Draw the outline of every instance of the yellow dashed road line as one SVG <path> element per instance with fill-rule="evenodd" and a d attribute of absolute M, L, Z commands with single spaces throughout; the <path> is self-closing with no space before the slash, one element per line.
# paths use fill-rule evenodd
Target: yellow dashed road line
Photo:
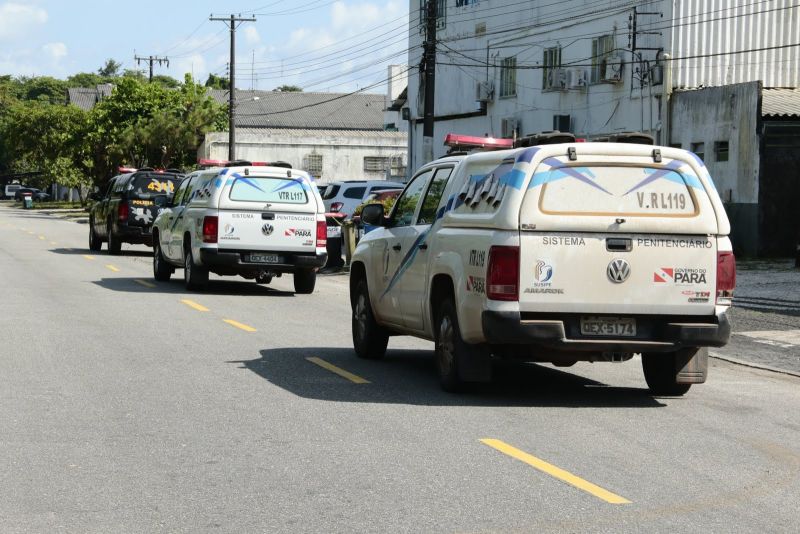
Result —
<path fill-rule="evenodd" d="M 144 287 L 152 289 L 157 287 L 156 285 L 150 282 L 144 280 L 136 279 L 133 281 Z"/>
<path fill-rule="evenodd" d="M 42 235 L 41 235 L 37 237 L 41 240 L 46 240 L 46 237 Z"/>
<path fill-rule="evenodd" d="M 118 272 L 121 270 L 114 265 L 108 264 L 104 266 L 106 267 L 106 268 L 114 272 Z"/>
<path fill-rule="evenodd" d="M 95 259 L 94 256 L 88 255 L 83 255 L 84 258 L 88 260 L 93 260 Z"/>
<path fill-rule="evenodd" d="M 248 332 L 256 332 L 257 330 L 252 327 L 236 321 L 231 319 L 224 319 L 223 321 L 228 324 L 235 327 Z"/>
<path fill-rule="evenodd" d="M 630 504 L 630 501 L 624 498 L 568 472 L 531 455 L 500 440 L 487 438 L 479 440 L 483 443 L 505 454 L 523 462 L 545 473 L 612 504 Z"/>
<path fill-rule="evenodd" d="M 181 302 L 190 307 L 198 311 L 204 312 L 208 312 L 209 310 L 208 308 L 188 299 L 182 299 Z"/>
<path fill-rule="evenodd" d="M 359 376 L 349 372 L 317 357 L 307 357 L 306 360 L 340 376 L 357 384 L 367 384 L 371 382 Z"/>

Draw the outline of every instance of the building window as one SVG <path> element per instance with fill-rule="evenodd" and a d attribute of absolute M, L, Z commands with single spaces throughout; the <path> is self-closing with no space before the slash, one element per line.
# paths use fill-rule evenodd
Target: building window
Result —
<path fill-rule="evenodd" d="M 691 144 L 691 151 L 697 155 L 701 160 L 704 160 L 704 142 L 694 142 L 692 143 Z"/>
<path fill-rule="evenodd" d="M 612 35 L 605 35 L 592 40 L 592 67 L 591 82 L 596 83 L 602 80 L 605 76 L 605 70 L 608 59 L 612 54 L 614 50 L 614 39 Z"/>
<path fill-rule="evenodd" d="M 552 47 L 544 50 L 543 62 L 542 64 L 543 80 L 542 85 L 543 89 L 549 89 L 554 85 L 549 78 L 552 74 L 553 70 L 561 67 L 561 47 Z"/>
<path fill-rule="evenodd" d="M 671 143 L 670 142 L 669 147 L 674 148 L 680 149 L 682 148 L 682 144 L 680 143 Z"/>
<path fill-rule="evenodd" d="M 720 162 L 729 161 L 729 141 L 717 141 L 714 145 L 715 157 L 716 161 Z"/>
<path fill-rule="evenodd" d="M 320 178 L 322 174 L 323 164 L 323 156 L 316 154 L 309 154 L 304 158 L 303 162 L 303 166 L 305 170 L 315 178 Z"/>
<path fill-rule="evenodd" d="M 390 158 L 386 157 L 365 156 L 363 163 L 363 169 L 365 172 L 376 173 L 381 173 L 388 169 L 390 164 Z"/>
<path fill-rule="evenodd" d="M 500 97 L 510 97 L 516 95 L 516 57 L 510 57 L 501 59 L 500 80 Z"/>

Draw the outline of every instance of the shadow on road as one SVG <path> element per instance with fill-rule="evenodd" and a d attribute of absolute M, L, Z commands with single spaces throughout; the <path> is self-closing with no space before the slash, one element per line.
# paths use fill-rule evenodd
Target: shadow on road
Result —
<path fill-rule="evenodd" d="M 199 291 L 187 291 L 184 286 L 182 278 L 179 276 L 168 282 L 157 282 L 150 277 L 124 277 L 104 278 L 91 282 L 105 289 L 119 292 L 136 293 L 149 292 L 164 293 L 189 296 L 214 295 L 287 297 L 293 297 L 294 293 L 275 289 L 244 280 L 211 280 L 205 290 Z M 155 286 L 154 288 L 146 287 L 135 281 L 142 280 Z"/>
<path fill-rule="evenodd" d="M 380 361 L 359 360 L 351 349 L 310 347 L 261 350 L 259 359 L 231 362 L 253 372 L 277 386 L 301 397 L 328 401 L 374 403 L 390 403 L 433 406 L 469 405 L 474 406 L 613 407 L 657 408 L 665 405 L 648 395 L 647 389 L 612 387 L 578 375 L 539 365 L 510 362 L 498 362 L 494 369 L 494 378 L 491 383 L 477 385 L 467 394 L 449 394 L 440 390 L 431 351 L 403 350 L 389 350 L 385 359 Z M 368 380 L 370 384 L 354 384 L 305 360 L 313 355 Z"/>
<path fill-rule="evenodd" d="M 96 251 L 92 251 L 87 248 L 54 248 L 49 251 L 56 254 L 71 255 L 89 255 L 101 257 L 106 257 L 110 259 L 117 257 L 152 257 L 152 253 L 145 250 L 127 250 L 123 249 L 119 255 L 110 255 L 106 250 Z"/>

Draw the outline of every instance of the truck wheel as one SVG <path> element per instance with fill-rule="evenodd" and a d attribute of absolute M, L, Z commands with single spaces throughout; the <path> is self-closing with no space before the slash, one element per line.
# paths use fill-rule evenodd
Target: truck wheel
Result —
<path fill-rule="evenodd" d="M 161 250 L 159 241 L 155 240 L 153 244 L 154 251 L 153 252 L 153 271 L 155 280 L 160 281 L 168 281 L 174 271 L 173 267 L 164 259 L 163 254 Z"/>
<path fill-rule="evenodd" d="M 356 286 L 352 301 L 352 335 L 354 348 L 358 357 L 366 359 L 380 359 L 385 356 L 389 335 L 385 328 L 377 323 L 372 312 L 366 279 L 361 279 Z"/>
<path fill-rule="evenodd" d="M 102 247 L 102 241 L 96 233 L 94 229 L 94 220 L 90 218 L 89 225 L 89 249 L 92 251 L 100 251 Z"/>
<path fill-rule="evenodd" d="M 302 270 L 298 270 L 293 274 L 295 293 L 302 294 L 310 294 L 314 291 L 316 279 L 316 271 L 309 269 L 304 269 Z"/>
<path fill-rule="evenodd" d="M 202 290 L 207 286 L 209 279 L 209 270 L 195 264 L 193 258 L 191 247 L 189 245 L 185 245 L 184 278 L 186 290 Z"/>
<path fill-rule="evenodd" d="M 121 243 L 115 235 L 113 231 L 113 225 L 111 221 L 109 221 L 108 226 L 108 252 L 113 255 L 118 255 L 121 251 Z"/>
<path fill-rule="evenodd" d="M 691 384 L 677 382 L 679 352 L 671 353 L 642 353 L 641 357 L 643 370 L 646 382 L 650 390 L 653 395 L 676 396 L 682 396 L 690 389 Z"/>
<path fill-rule="evenodd" d="M 467 344 L 461 337 L 456 308 L 451 297 L 443 302 L 438 311 L 435 335 L 435 358 L 441 386 L 447 392 L 459 392 L 464 390 L 466 385 L 461 376 L 460 369 L 465 360 L 478 360 L 479 356 L 471 353 L 481 350 L 478 346 Z"/>

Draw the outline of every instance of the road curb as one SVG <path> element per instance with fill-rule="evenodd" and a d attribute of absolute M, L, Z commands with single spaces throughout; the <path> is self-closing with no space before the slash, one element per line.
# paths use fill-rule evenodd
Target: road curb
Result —
<path fill-rule="evenodd" d="M 800 378 L 800 373 L 783 369 L 773 367 L 754 363 L 713 353 L 709 352 L 710 357 L 731 363 L 761 370 L 787 375 Z"/>

